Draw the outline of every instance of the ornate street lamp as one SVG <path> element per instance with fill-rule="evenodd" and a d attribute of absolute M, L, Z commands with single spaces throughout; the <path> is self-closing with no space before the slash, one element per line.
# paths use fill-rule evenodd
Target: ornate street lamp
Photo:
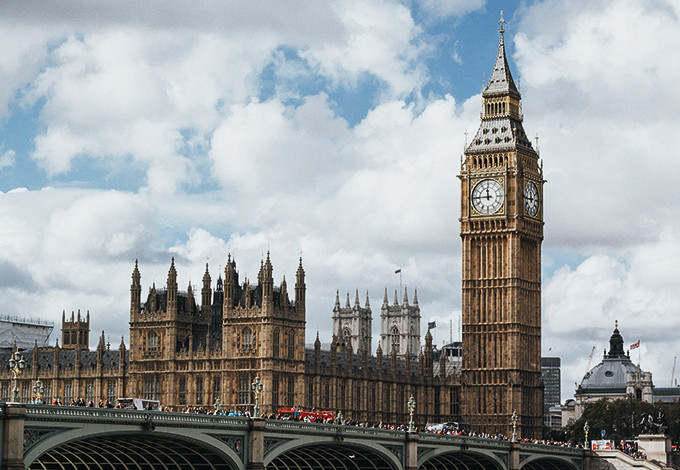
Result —
<path fill-rule="evenodd" d="M 409 411 L 410 417 L 408 432 L 413 432 L 414 430 L 413 419 L 413 415 L 415 411 L 416 407 L 416 402 L 413 396 L 411 396 L 408 402 L 407 406 Z"/>
<path fill-rule="evenodd" d="M 254 393 L 255 397 L 255 404 L 253 416 L 255 418 L 260 418 L 259 397 L 260 394 L 263 389 L 263 385 L 258 375 L 255 379 L 252 385 L 252 389 Z"/>
<path fill-rule="evenodd" d="M 585 440 L 585 444 L 584 446 L 587 450 L 588 446 L 588 439 L 589 425 L 587 421 L 586 421 L 584 425 Z"/>
<path fill-rule="evenodd" d="M 23 358 L 16 350 L 12 356 L 10 356 L 9 365 L 10 370 L 14 373 L 14 387 L 12 393 L 12 403 L 19 403 L 20 401 L 18 386 L 17 376 L 23 371 L 26 366 L 26 362 Z"/>
<path fill-rule="evenodd" d="M 512 442 L 517 442 L 517 437 L 516 428 L 518 420 L 518 417 L 516 411 L 514 409 L 511 417 L 512 429 L 513 429 L 512 436 Z"/>
<path fill-rule="evenodd" d="M 44 391 L 44 387 L 40 379 L 37 379 L 35 385 L 33 386 L 34 402 L 34 403 L 38 404 L 42 404 L 43 395 Z"/>

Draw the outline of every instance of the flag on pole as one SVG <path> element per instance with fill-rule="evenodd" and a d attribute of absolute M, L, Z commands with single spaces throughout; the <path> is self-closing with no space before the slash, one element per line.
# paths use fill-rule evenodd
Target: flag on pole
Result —
<path fill-rule="evenodd" d="M 401 273 L 401 268 L 400 268 L 396 270 L 395 273 L 395 274 L 400 273 Z"/>
<path fill-rule="evenodd" d="M 436 327 L 436 322 L 429 322 L 428 325 L 428 330 L 431 329 L 437 328 Z"/>
<path fill-rule="evenodd" d="M 639 347 L 640 347 L 640 340 L 637 340 L 639 341 L 633 344 L 632 343 L 629 349 L 635 349 Z"/>

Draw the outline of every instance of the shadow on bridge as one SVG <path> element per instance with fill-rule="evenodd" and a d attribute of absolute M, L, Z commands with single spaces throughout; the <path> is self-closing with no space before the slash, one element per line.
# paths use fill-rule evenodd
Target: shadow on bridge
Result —
<path fill-rule="evenodd" d="M 484 455 L 470 452 L 450 452 L 435 456 L 420 465 L 419 469 L 424 470 L 504 470 L 503 466 L 499 465 L 491 459 Z"/>
<path fill-rule="evenodd" d="M 26 467 L 31 470 L 85 470 L 89 469 L 106 470 L 122 470 L 126 469 L 149 470 L 231 470 L 235 468 L 226 458 L 209 449 L 191 441 L 175 439 L 166 436 L 145 434 L 133 434 L 111 435 L 72 441 L 52 449 L 40 456 Z"/>
<path fill-rule="evenodd" d="M 376 470 L 393 470 L 394 468 L 383 456 L 369 449 L 357 446 L 333 444 L 335 445 L 314 445 L 294 448 L 274 458 L 267 466 L 267 470 L 315 470 L 319 469 Z"/>

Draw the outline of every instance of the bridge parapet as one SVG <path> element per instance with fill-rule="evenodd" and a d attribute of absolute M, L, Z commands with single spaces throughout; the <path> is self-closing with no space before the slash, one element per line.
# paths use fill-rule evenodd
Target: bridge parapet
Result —
<path fill-rule="evenodd" d="M 476 437 L 415 433 L 366 427 L 179 413 L 42 405 L 1 404 L 0 409 L 1 431 L 3 445 L 0 449 L 4 468 L 21 470 L 49 453 L 56 455 L 63 451 L 74 452 L 78 449 L 86 454 L 92 450 L 91 443 L 105 441 L 113 444 L 147 442 L 172 450 L 181 448 L 200 459 L 202 454 L 228 463 L 228 468 L 236 470 L 261 469 L 307 455 L 311 462 L 323 453 L 328 459 L 339 459 L 340 468 L 349 463 L 341 460 L 354 458 L 382 462 L 380 468 L 405 470 L 472 467 L 500 470 L 539 470 L 543 468 L 558 470 L 590 470 L 588 456 L 596 456 L 582 449 L 535 444 L 528 444 Z M 636 466 L 640 470 L 659 470 L 649 462 L 636 462 L 626 467 L 603 458 L 602 465 L 594 465 L 592 470 L 626 470 Z"/>
<path fill-rule="evenodd" d="M 155 423 L 167 426 L 213 428 L 224 428 L 245 430 L 249 428 L 249 419 L 245 418 L 194 414 L 151 411 L 143 411 L 97 408 L 61 406 L 43 405 L 26 405 L 26 420 L 30 421 L 67 422 L 91 422 L 104 423 L 108 422 L 140 424 L 151 420 Z"/>

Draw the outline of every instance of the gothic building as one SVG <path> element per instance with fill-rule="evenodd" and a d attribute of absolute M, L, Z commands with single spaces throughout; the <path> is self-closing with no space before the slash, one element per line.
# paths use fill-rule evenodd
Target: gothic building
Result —
<path fill-rule="evenodd" d="M 30 402 L 32 386 L 38 378 L 43 382 L 47 402 L 58 397 L 65 403 L 78 396 L 92 401 L 130 397 L 156 399 L 178 410 L 186 406 L 211 406 L 218 399 L 225 408 L 253 411 L 254 399 L 250 386 L 257 375 L 265 386 L 260 401 L 262 412 L 274 412 L 281 406 L 303 406 L 343 412 L 345 418 L 403 424 L 409 418 L 406 404 L 412 395 L 418 404 L 414 418 L 417 423 L 453 421 L 469 422 L 474 430 L 511 435 L 511 416 L 516 410 L 520 436 L 541 436 L 543 387 L 541 381 L 541 245 L 543 237 L 543 177 L 538 155 L 522 128 L 521 97 L 507 65 L 501 18 L 500 41 L 493 72 L 484 90 L 480 129 L 467 147 L 461 167 L 462 309 L 462 344 L 451 349 L 462 354 L 436 354 L 429 330 L 420 344 L 420 311 L 416 291 L 410 304 L 407 291 L 390 303 L 386 291 L 381 308 L 381 338 L 374 356 L 371 342 L 372 316 L 368 296 L 362 308 L 357 291 L 353 307 L 348 296 L 345 308 L 340 307 L 339 292 L 333 310 L 333 339 L 330 350 L 322 350 L 318 336 L 313 348 L 305 348 L 306 308 L 305 272 L 300 258 L 291 292 L 284 276 L 276 286 L 269 252 L 261 264 L 256 281 L 241 278 L 231 255 L 214 288 L 207 264 L 201 285 L 180 290 L 174 257 L 171 261 L 165 286 L 151 285 L 144 295 L 141 270 L 135 261 L 130 290 L 130 350 L 122 343 L 113 351 L 102 335 L 95 351 L 88 350 L 89 319 L 62 316 L 62 347 L 36 347 L 23 353 L 28 366 L 20 377 L 21 401 Z M 0 371 L 0 400 L 10 398 L 12 375 L 7 366 Z M 7 364 L 11 350 L 0 350 L 0 364 Z"/>
<path fill-rule="evenodd" d="M 123 343 L 116 352 L 105 345 L 103 333 L 96 351 L 91 352 L 78 341 L 73 350 L 35 347 L 31 355 L 24 353 L 28 366 L 21 379 L 22 401 L 30 401 L 33 382 L 39 377 L 45 386 L 45 397 L 49 402 L 58 397 L 63 402 L 79 397 L 94 401 L 127 397 L 155 399 L 178 410 L 188 406 L 212 406 L 218 398 L 226 408 L 253 411 L 254 401 L 251 385 L 257 375 L 265 386 L 259 403 L 263 412 L 276 412 L 279 407 L 293 406 L 314 407 L 341 412 L 350 419 L 399 423 L 407 422 L 409 396 L 414 396 L 419 404 L 416 417 L 419 423 L 453 420 L 459 418 L 458 377 L 446 374 L 446 357 L 435 368 L 432 338 L 428 331 L 424 349 L 417 354 L 399 355 L 396 347 L 384 354 L 380 344 L 374 356 L 370 348 L 370 307 L 353 306 L 350 310 L 365 322 L 366 331 L 358 330 L 365 336 L 356 336 L 356 350 L 352 342 L 352 334 L 335 338 L 330 350 L 322 350 L 318 336 L 313 348 L 305 349 L 306 297 L 305 274 L 301 259 L 297 268 L 293 296 L 289 295 L 285 276 L 277 287 L 274 283 L 273 267 L 268 253 L 253 284 L 247 279 L 240 282 L 235 260 L 229 257 L 224 272 L 224 282 L 220 274 L 214 292 L 207 265 L 199 298 L 190 283 L 185 291 L 179 289 L 175 259 L 171 261 L 166 284 L 162 289 L 153 284 L 143 299 L 141 273 L 136 261 L 132 274 L 130 312 L 130 347 L 128 352 Z M 62 328 L 63 336 L 81 338 L 90 322 L 63 319 Z M 11 388 L 10 375 L 6 368 L 0 375 L 2 398 L 8 399 Z M 339 316 L 348 310 L 335 308 L 333 316 Z M 1 354 L 0 361 L 9 359 L 9 350 Z"/>
<path fill-rule="evenodd" d="M 462 373 L 463 419 L 477 429 L 488 432 L 500 430 L 507 435 L 511 434 L 510 421 L 514 410 L 518 416 L 518 432 L 522 437 L 540 436 L 542 432 L 541 334 L 541 245 L 543 238 L 543 177 L 538 154 L 527 137 L 522 125 L 521 97 L 510 72 L 505 51 L 503 21 L 501 16 L 500 40 L 494 68 L 482 95 L 483 99 L 480 128 L 466 149 L 461 166 L 461 206 L 460 233 L 462 240 L 462 328 L 463 356 Z"/>

